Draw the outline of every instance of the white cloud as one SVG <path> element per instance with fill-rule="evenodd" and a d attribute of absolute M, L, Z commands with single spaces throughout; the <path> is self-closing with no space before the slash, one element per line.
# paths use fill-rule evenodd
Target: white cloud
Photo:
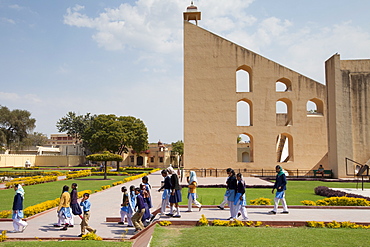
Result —
<path fill-rule="evenodd" d="M 11 100 L 12 101 L 20 99 L 20 96 L 18 94 L 14 93 L 0 92 L 0 100 L 9 101 Z"/>
<path fill-rule="evenodd" d="M 1 20 L 1 22 L 6 23 L 12 24 L 16 24 L 16 22 L 12 19 L 4 17 L 2 17 Z"/>
<path fill-rule="evenodd" d="M 108 50 L 121 50 L 127 47 L 142 49 L 148 51 L 155 52 L 168 53 L 181 50 L 181 22 L 177 21 L 180 10 L 180 0 L 172 1 L 174 0 L 154 0 L 150 1 L 144 0 L 138 0 L 135 5 L 123 4 L 116 8 L 107 8 L 95 18 L 89 17 L 81 12 L 85 7 L 77 5 L 72 8 L 68 8 L 64 18 L 64 23 L 68 25 L 79 27 L 86 27 L 96 30 L 92 38 L 101 46 Z"/>

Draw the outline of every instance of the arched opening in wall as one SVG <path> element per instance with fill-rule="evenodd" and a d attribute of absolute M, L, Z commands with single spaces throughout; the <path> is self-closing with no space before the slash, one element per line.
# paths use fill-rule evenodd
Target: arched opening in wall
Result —
<path fill-rule="evenodd" d="M 244 100 L 240 100 L 237 104 L 237 126 L 252 126 L 252 102 L 246 99 L 242 99 Z"/>
<path fill-rule="evenodd" d="M 279 99 L 276 103 L 276 125 L 279 126 L 289 126 L 293 125 L 292 112 L 292 104 L 290 100 L 286 98 L 281 98 L 283 99 Z"/>
<path fill-rule="evenodd" d="M 236 92 L 252 92 L 251 76 L 252 72 L 251 68 L 249 66 L 245 65 L 238 67 L 236 71 Z"/>
<path fill-rule="evenodd" d="M 292 84 L 290 80 L 286 78 L 280 78 L 280 79 L 276 81 L 276 92 L 288 92 L 292 91 Z"/>
<path fill-rule="evenodd" d="M 323 103 L 322 101 L 316 98 L 312 98 L 314 99 L 309 100 L 306 105 L 307 109 L 307 116 L 323 116 L 323 107 L 324 109 Z"/>
<path fill-rule="evenodd" d="M 291 161 L 293 161 L 293 139 L 291 135 L 286 133 L 282 133 L 277 136 L 276 143 L 277 162 L 282 162 L 280 163 Z"/>
<path fill-rule="evenodd" d="M 253 162 L 253 140 L 252 136 L 246 133 L 242 133 L 244 134 L 240 134 L 237 139 L 237 161 L 240 162 Z"/>

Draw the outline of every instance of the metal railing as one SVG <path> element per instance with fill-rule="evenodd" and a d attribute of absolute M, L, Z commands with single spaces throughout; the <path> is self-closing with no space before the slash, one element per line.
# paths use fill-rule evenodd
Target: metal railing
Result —
<path fill-rule="evenodd" d="M 197 175 L 199 177 L 227 177 L 227 174 L 226 169 L 216 169 L 208 168 L 210 169 L 203 168 L 201 169 L 183 169 L 185 177 L 186 176 L 191 172 L 189 171 L 194 171 Z M 234 169 L 235 173 L 240 173 L 245 177 L 275 177 L 276 175 L 276 171 L 271 169 L 245 169 L 242 168 L 238 169 Z M 315 177 L 315 174 L 313 170 L 291 169 L 286 171 L 289 173 L 289 177 L 304 178 L 310 178 Z M 320 177 L 322 176 L 317 176 Z"/>

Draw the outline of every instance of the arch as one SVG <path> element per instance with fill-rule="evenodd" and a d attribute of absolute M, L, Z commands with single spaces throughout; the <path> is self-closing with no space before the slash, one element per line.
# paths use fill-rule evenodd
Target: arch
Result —
<path fill-rule="evenodd" d="M 309 100 L 308 99 L 306 106 L 307 112 L 307 116 L 311 116 L 314 115 L 323 116 L 324 106 L 323 101 L 317 98 L 313 98 Z"/>
<path fill-rule="evenodd" d="M 294 160 L 293 149 L 293 139 L 291 135 L 287 133 L 282 133 L 278 135 L 276 139 L 276 148 L 277 158 L 277 162 L 283 163 Z"/>
<path fill-rule="evenodd" d="M 237 126 L 252 126 L 253 121 L 252 108 L 252 103 L 250 100 L 246 99 L 242 99 L 237 102 Z"/>
<path fill-rule="evenodd" d="M 276 92 L 288 92 L 292 91 L 292 85 L 291 81 L 287 78 L 283 77 L 283 78 L 278 79 L 275 84 L 275 88 Z"/>
<path fill-rule="evenodd" d="M 276 101 L 276 125 L 279 126 L 289 126 L 293 125 L 292 112 L 292 103 L 289 99 L 285 98 L 281 98 Z"/>
<path fill-rule="evenodd" d="M 236 92 L 252 92 L 252 75 L 252 68 L 246 65 L 241 65 L 243 66 L 239 66 L 236 71 Z"/>
<path fill-rule="evenodd" d="M 250 134 L 246 133 L 243 133 L 238 136 L 237 151 L 237 161 L 240 162 L 253 162 L 253 138 Z"/>

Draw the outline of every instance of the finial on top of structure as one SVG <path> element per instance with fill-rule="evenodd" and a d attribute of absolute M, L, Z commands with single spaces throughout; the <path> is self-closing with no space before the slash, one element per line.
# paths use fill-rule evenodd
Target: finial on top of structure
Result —
<path fill-rule="evenodd" d="M 201 20 L 201 13 L 193 3 L 193 1 L 191 1 L 191 5 L 187 7 L 187 8 L 186 12 L 182 13 L 184 14 L 184 20 L 188 21 L 193 20 L 196 22 L 196 26 L 198 24 L 198 20 Z"/>

